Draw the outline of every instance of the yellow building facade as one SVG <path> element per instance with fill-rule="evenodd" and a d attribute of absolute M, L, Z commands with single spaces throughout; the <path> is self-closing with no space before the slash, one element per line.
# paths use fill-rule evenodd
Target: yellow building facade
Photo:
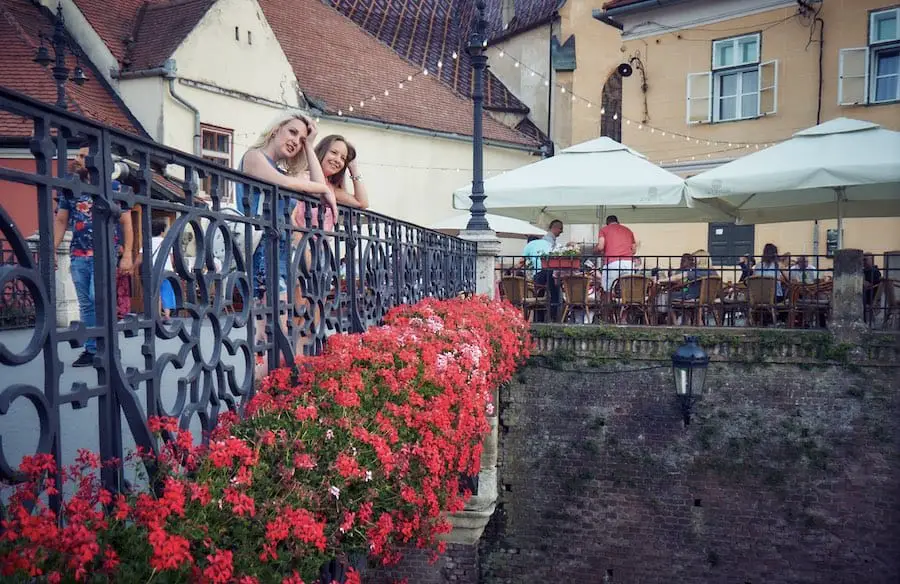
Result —
<path fill-rule="evenodd" d="M 817 1 L 777 0 L 615 0 L 602 5 L 588 0 L 569 0 L 562 5 L 550 32 L 562 40 L 575 37 L 577 64 L 571 71 L 558 71 L 534 49 L 544 30 L 509 40 L 492 49 L 492 67 L 505 81 L 516 76 L 526 100 L 547 110 L 549 132 L 558 149 L 608 134 L 672 171 L 686 177 L 786 139 L 799 130 L 842 116 L 872 121 L 892 130 L 900 130 L 900 9 L 895 0 L 831 0 Z M 767 242 L 775 243 L 781 251 L 797 254 L 825 253 L 828 230 L 837 227 L 833 219 L 817 221 L 755 225 L 753 251 L 758 255 Z M 639 253 L 649 255 L 676 255 L 709 246 L 717 227 L 704 224 L 669 224 L 665 225 L 631 225 L 641 243 Z M 844 246 L 880 253 L 900 249 L 900 218 L 845 219 Z M 596 239 L 597 218 L 586 212 L 585 225 L 566 229 L 571 240 L 588 242 Z M 622 78 L 616 69 L 627 62 L 632 74 Z M 516 59 L 532 67 L 514 66 Z"/>

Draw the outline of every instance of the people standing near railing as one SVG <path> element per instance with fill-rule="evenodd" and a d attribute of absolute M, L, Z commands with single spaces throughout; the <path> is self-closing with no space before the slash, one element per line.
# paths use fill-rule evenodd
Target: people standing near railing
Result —
<path fill-rule="evenodd" d="M 321 166 L 312 146 L 317 133 L 317 126 L 313 120 L 298 112 L 288 110 L 278 115 L 266 128 L 240 161 L 238 170 L 262 180 L 297 191 L 320 195 L 334 218 L 338 213 L 334 191 L 327 185 Z M 260 301 L 265 300 L 267 279 L 266 266 L 266 243 L 263 239 L 253 253 L 254 295 Z M 290 253 L 290 235 L 286 232 L 280 234 L 278 259 L 279 273 L 279 291 L 282 301 L 286 301 L 288 264 Z M 255 216 L 259 214 L 261 192 L 255 190 L 246 198 L 239 184 L 237 195 L 238 209 L 246 216 Z M 275 211 L 280 217 L 289 212 L 292 216 L 297 202 L 284 196 L 277 203 Z M 257 327 L 256 340 L 264 340 L 264 327 Z M 280 320 L 284 329 L 287 318 L 284 314 Z"/>
<path fill-rule="evenodd" d="M 163 279 L 160 285 L 160 313 L 162 317 L 162 323 L 167 325 L 171 323 L 171 319 L 172 311 L 176 309 L 176 297 L 172 283 L 169 279 Z M 151 221 L 151 260 L 154 265 L 162 245 L 167 228 L 167 224 L 165 219 L 156 218 Z M 172 260 L 172 253 L 168 252 L 164 264 L 164 270 L 170 272 L 174 272 Z"/>
<path fill-rule="evenodd" d="M 59 247 L 67 230 L 71 228 L 72 236 L 70 247 L 70 269 L 78 303 L 81 322 L 88 328 L 96 327 L 95 287 L 93 217 L 94 198 L 90 193 L 61 192 L 54 221 L 54 250 Z M 133 236 L 131 214 L 126 211 L 121 213 L 114 235 L 114 246 L 118 258 L 117 269 L 117 314 L 123 318 L 123 307 L 126 311 L 131 296 L 119 282 L 123 279 L 129 279 L 133 270 Z M 85 160 L 89 153 L 89 147 L 81 147 L 69 167 L 69 171 L 83 182 L 89 182 L 90 176 Z M 74 363 L 73 367 L 92 367 L 97 349 L 96 337 L 89 337 L 84 344 L 84 350 Z M 113 190 L 120 189 L 118 181 L 113 181 Z"/>
<path fill-rule="evenodd" d="M 611 215 L 606 218 L 606 225 L 599 231 L 598 240 L 595 251 L 603 255 L 604 266 L 602 275 L 603 289 L 609 291 L 612 285 L 620 276 L 630 274 L 634 268 L 634 258 L 637 248 L 636 240 L 633 231 L 619 223 L 617 216 Z"/>
<path fill-rule="evenodd" d="M 315 149 L 316 156 L 320 163 L 327 183 L 333 190 L 337 203 L 361 209 L 369 209 L 369 202 L 367 190 L 357 166 L 357 152 L 354 146 L 341 135 L 330 135 L 321 139 Z M 347 190 L 347 175 L 349 170 L 349 179 L 353 187 L 352 193 Z"/>

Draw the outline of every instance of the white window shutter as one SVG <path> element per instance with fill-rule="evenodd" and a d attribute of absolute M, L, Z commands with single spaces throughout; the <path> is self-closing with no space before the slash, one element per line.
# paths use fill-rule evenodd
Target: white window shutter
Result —
<path fill-rule="evenodd" d="M 688 124 L 707 123 L 711 121 L 713 104 L 712 87 L 712 72 L 704 72 L 702 73 L 692 73 L 687 75 L 686 89 L 686 120 Z"/>
<path fill-rule="evenodd" d="M 864 104 L 868 103 L 869 73 L 869 48 L 865 47 L 841 49 L 839 59 L 838 104 L 843 106 Z"/>
<path fill-rule="evenodd" d="M 764 62 L 759 65 L 759 76 L 758 111 L 760 116 L 771 115 L 777 113 L 778 91 L 778 60 Z"/>

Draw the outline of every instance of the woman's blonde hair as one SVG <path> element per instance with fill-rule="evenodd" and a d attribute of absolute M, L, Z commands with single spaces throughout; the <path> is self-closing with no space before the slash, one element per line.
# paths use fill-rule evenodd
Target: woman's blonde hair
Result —
<path fill-rule="evenodd" d="M 694 264 L 696 268 L 703 269 L 710 269 L 710 263 L 709 252 L 704 249 L 698 249 L 691 254 L 694 258 Z"/>
<path fill-rule="evenodd" d="M 286 124 L 295 119 L 300 120 L 305 124 L 309 131 L 310 121 L 309 117 L 297 110 L 285 110 L 280 113 L 270 122 L 249 149 L 260 149 L 264 148 L 273 140 L 280 129 Z M 295 176 L 308 169 L 308 163 L 305 150 L 306 144 L 302 143 L 300 148 L 296 154 L 285 162 L 284 169 L 288 175 Z"/>

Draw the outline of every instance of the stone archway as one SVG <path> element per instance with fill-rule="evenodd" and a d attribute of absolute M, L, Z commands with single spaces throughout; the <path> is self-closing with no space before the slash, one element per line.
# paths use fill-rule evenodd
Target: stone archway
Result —
<path fill-rule="evenodd" d="M 622 96 L 623 90 L 622 77 L 617 70 L 614 70 L 608 77 L 603 88 L 601 102 L 602 110 L 600 128 L 600 135 L 612 138 L 617 141 L 621 142 L 622 138 Z"/>

